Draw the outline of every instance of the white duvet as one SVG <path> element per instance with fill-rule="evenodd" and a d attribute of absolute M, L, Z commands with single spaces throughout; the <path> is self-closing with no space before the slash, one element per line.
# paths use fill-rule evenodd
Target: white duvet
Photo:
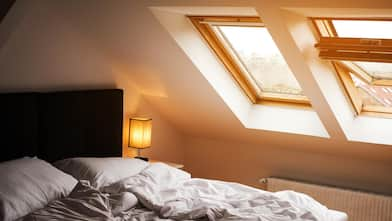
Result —
<path fill-rule="evenodd" d="M 329 212 L 327 208 L 317 202 L 308 196 L 290 191 L 285 191 L 272 193 L 239 184 L 213 180 L 191 178 L 190 174 L 161 163 L 154 163 L 149 166 L 139 174 L 125 179 L 119 182 L 104 188 L 103 191 L 109 193 L 131 192 L 136 195 L 139 201 L 146 207 L 156 212 L 162 218 L 180 220 L 204 218 L 208 218 L 208 220 L 237 220 L 280 221 L 332 221 L 328 216 Z"/>

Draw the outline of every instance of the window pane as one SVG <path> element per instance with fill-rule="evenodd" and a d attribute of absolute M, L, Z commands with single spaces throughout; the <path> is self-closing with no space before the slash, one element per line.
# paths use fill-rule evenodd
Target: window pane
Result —
<path fill-rule="evenodd" d="M 372 21 L 350 20 L 332 20 L 333 24 L 339 37 L 365 38 L 375 38 L 388 39 L 392 39 L 392 21 Z"/>
<path fill-rule="evenodd" d="M 373 77 L 377 79 L 392 79 L 392 63 L 371 62 L 370 62 L 352 62 L 355 64 L 365 71 L 366 72 Z"/>
<path fill-rule="evenodd" d="M 357 88 L 362 99 L 364 105 L 372 105 L 388 107 L 392 107 L 392 87 L 388 86 L 381 86 L 369 85 L 362 81 L 353 74 L 351 74 L 352 80 L 353 78 L 354 83 Z"/>
<path fill-rule="evenodd" d="M 217 26 L 214 31 L 219 31 L 230 47 L 251 76 L 261 91 L 275 93 L 299 95 L 303 95 L 302 89 L 289 68 L 280 52 L 266 28 L 262 27 L 249 27 L 227 26 Z"/>

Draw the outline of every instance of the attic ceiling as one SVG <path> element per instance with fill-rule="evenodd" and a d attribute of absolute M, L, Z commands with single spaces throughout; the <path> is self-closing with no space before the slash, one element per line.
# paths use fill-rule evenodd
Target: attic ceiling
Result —
<path fill-rule="evenodd" d="M 355 10 L 349 7 L 363 8 L 360 13 L 392 15 L 392 1 L 292 1 L 288 0 L 266 1 L 178 1 L 174 0 L 168 1 L 155 0 L 149 1 L 112 1 L 96 0 L 55 2 L 48 0 L 37 6 L 23 19 L 31 19 L 37 16 L 43 20 L 49 18 L 59 21 L 81 39 L 79 43 L 90 48 L 93 54 L 99 53 L 113 73 L 121 73 L 121 77 L 125 76 L 134 87 L 163 115 L 182 132 L 190 136 L 194 136 L 237 141 L 288 148 L 293 150 L 323 152 L 333 154 L 353 155 L 381 160 L 391 160 L 392 154 L 388 145 L 369 145 L 365 143 L 348 141 L 344 130 L 333 106 L 326 98 L 330 85 L 320 86 L 322 80 L 337 80 L 329 78 L 315 78 L 313 73 L 315 68 L 321 70 L 323 76 L 330 72 L 328 64 L 317 64 L 309 66 L 309 56 L 316 56 L 307 50 L 308 39 L 294 39 L 292 36 L 301 32 L 301 23 L 295 24 L 299 17 L 305 18 L 308 14 L 315 13 L 315 8 L 324 15 L 340 14 L 342 9 Z M 267 24 L 275 28 L 269 30 L 272 36 L 282 42 L 278 46 L 300 82 L 307 82 L 302 87 L 311 100 L 314 108 L 329 134 L 330 138 L 324 138 L 283 133 L 262 130 L 246 129 L 201 73 L 199 69 L 150 10 L 151 7 L 178 7 L 180 5 L 185 10 L 191 7 L 249 7 L 254 8 Z M 28 1 L 19 1 L 15 4 L 27 4 Z M 325 8 L 339 8 L 332 11 Z M 39 21 L 34 21 L 36 25 L 40 25 Z M 178 13 L 173 8 L 172 13 Z"/>

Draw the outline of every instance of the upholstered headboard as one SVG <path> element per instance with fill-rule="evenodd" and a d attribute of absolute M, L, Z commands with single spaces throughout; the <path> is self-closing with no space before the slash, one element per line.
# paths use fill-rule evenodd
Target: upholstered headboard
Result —
<path fill-rule="evenodd" d="M 122 152 L 123 91 L 119 89 L 109 89 L 107 90 L 97 90 L 39 93 L 14 93 L 0 94 L 0 143 L 1 153 L 0 161 L 8 160 L 25 156 L 36 156 L 50 162 L 60 159 L 71 157 L 96 157 L 121 156 Z"/>

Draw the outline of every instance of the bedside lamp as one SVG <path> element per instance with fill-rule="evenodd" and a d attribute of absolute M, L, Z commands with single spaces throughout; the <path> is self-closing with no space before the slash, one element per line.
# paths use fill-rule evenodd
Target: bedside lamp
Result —
<path fill-rule="evenodd" d="M 129 132 L 128 147 L 135 148 L 137 149 L 137 157 L 134 157 L 143 160 L 148 161 L 148 158 L 144 157 L 141 157 L 141 149 L 149 148 L 151 145 L 152 118 L 130 118 L 129 123 Z"/>

